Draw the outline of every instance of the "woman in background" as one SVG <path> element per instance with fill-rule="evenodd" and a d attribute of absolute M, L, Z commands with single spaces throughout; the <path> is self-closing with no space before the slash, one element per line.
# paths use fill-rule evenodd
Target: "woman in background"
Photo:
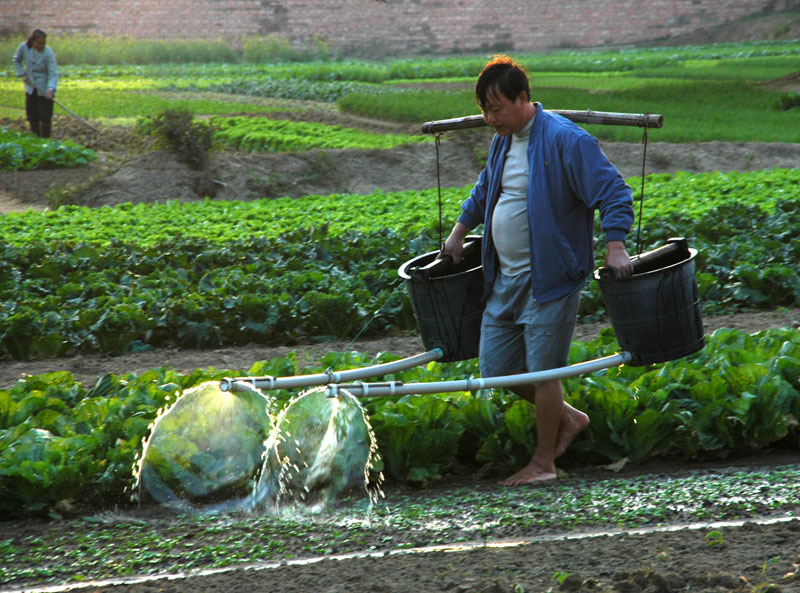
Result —
<path fill-rule="evenodd" d="M 53 108 L 53 101 L 57 86 L 58 76 L 56 61 L 53 51 L 46 44 L 46 33 L 39 29 L 35 29 L 26 41 L 20 44 L 14 55 L 13 61 L 16 68 L 17 76 L 22 78 L 26 93 L 26 116 L 32 132 L 38 136 L 44 138 L 50 137 Z"/>

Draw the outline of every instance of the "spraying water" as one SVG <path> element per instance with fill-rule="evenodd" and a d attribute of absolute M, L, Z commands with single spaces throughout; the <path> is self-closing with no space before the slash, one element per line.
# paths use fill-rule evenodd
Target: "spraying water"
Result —
<path fill-rule="evenodd" d="M 268 410 L 269 400 L 256 389 L 246 389 L 234 393 L 220 391 L 218 382 L 208 382 L 188 390 L 155 420 L 149 437 L 145 440 L 140 460 L 135 470 L 136 488 L 140 500 L 149 494 L 157 502 L 182 509 L 188 509 L 213 505 L 224 507 L 244 506 L 248 504 L 261 462 L 265 440 L 270 433 L 273 422 Z"/>
<path fill-rule="evenodd" d="M 334 502 L 341 494 L 360 491 L 369 495 L 372 500 L 379 495 L 380 474 L 370 489 L 370 469 L 377 451 L 374 434 L 363 408 L 357 399 L 345 391 L 334 397 L 327 397 L 324 388 L 316 388 L 307 391 L 291 402 L 281 413 L 267 442 L 262 472 L 254 493 L 254 503 L 262 508 L 276 508 L 282 503 L 318 510 Z"/>
<path fill-rule="evenodd" d="M 377 451 L 374 435 L 363 408 L 355 397 L 345 392 L 336 397 L 326 397 L 324 387 L 306 391 L 289 403 L 275 420 L 269 413 L 271 401 L 255 388 L 245 387 L 233 392 L 220 390 L 218 382 L 208 382 L 188 390 L 155 420 L 135 470 L 136 490 L 140 501 L 148 496 L 158 502 L 181 510 L 212 509 L 243 509 L 257 511 L 274 511 L 283 503 L 318 511 L 347 493 L 365 493 L 373 500 L 379 493 L 380 474 L 370 488 L 370 469 Z"/>

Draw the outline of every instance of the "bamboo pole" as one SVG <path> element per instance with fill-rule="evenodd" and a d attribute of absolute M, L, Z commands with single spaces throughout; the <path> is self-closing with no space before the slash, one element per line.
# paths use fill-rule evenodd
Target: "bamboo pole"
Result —
<path fill-rule="evenodd" d="M 657 114 L 642 114 L 609 112 L 565 110 L 549 110 L 552 112 L 567 118 L 576 123 L 589 124 L 633 126 L 651 128 L 663 128 L 663 115 Z M 432 134 L 446 131 L 481 127 L 487 125 L 482 115 L 473 115 L 464 117 L 426 122 L 422 126 L 422 132 Z"/>

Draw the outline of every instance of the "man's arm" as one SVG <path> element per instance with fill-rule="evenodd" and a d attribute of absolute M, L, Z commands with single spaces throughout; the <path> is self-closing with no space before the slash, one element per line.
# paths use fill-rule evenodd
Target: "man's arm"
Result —
<path fill-rule="evenodd" d="M 568 161 L 571 178 L 577 191 L 588 207 L 599 210 L 603 230 L 606 236 L 607 250 L 605 265 L 616 269 L 622 278 L 632 276 L 632 265 L 624 242 L 634 220 L 632 191 L 621 175 L 601 150 L 597 139 L 587 134 L 580 136 L 572 146 L 573 150 Z"/>

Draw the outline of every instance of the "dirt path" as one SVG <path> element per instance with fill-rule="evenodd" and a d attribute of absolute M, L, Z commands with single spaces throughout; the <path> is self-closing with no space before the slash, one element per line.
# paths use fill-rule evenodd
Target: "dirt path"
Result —
<path fill-rule="evenodd" d="M 335 193 L 372 193 L 379 190 L 388 191 L 435 188 L 437 183 L 436 154 L 433 144 L 405 145 L 385 151 L 330 150 L 286 155 L 218 153 L 213 158 L 214 199 L 223 200 L 248 200 L 266 197 L 320 195 Z M 164 202 L 171 200 L 196 201 L 205 199 L 209 189 L 201 174 L 188 168 L 171 154 L 157 152 L 144 154 L 129 160 L 75 170 L 57 170 L 37 172 L 0 172 L 0 213 L 28 209 L 42 209 L 58 201 L 58 189 L 83 187 L 68 197 L 69 202 L 94 206 L 111 205 L 123 202 Z M 711 142 L 694 144 L 651 143 L 647 150 L 646 174 L 659 173 L 717 171 L 748 171 L 775 167 L 790 168 L 800 166 L 800 144 Z M 474 145 L 465 139 L 454 138 L 441 144 L 439 176 L 443 187 L 463 187 L 474 182 L 482 165 L 476 161 Z M 642 149 L 641 145 L 615 142 L 601 144 L 625 178 L 642 174 Z"/>
<path fill-rule="evenodd" d="M 11 212 L 21 212 L 30 209 L 37 211 L 41 211 L 45 208 L 39 204 L 34 204 L 26 203 L 0 190 L 0 214 L 3 214 Z"/>
<path fill-rule="evenodd" d="M 102 134 L 96 134 L 77 122 L 59 116 L 54 127 L 55 138 L 70 138 L 98 151 L 99 157 L 90 167 L 37 171 L 0 171 L 0 214 L 30 208 L 38 210 L 64 203 L 74 203 L 92 206 L 112 205 L 124 202 L 164 202 L 168 200 L 197 201 L 210 197 L 220 200 L 251 200 L 266 197 L 318 195 L 435 188 L 437 184 L 436 150 L 432 143 L 404 145 L 391 150 L 316 150 L 305 153 L 279 154 L 247 154 L 228 151 L 213 153 L 210 176 L 193 170 L 169 153 L 148 151 L 141 141 L 124 128 L 100 127 Z M 718 171 L 749 171 L 775 167 L 792 168 L 800 166 L 800 144 L 710 142 L 690 144 L 651 142 L 647 147 L 646 174 L 658 173 Z M 476 130 L 449 132 L 442 139 L 438 175 L 443 187 L 464 187 L 474 182 L 483 164 L 477 156 L 476 147 L 488 146 L 489 130 L 482 128 Z M 304 119 L 377 131 L 418 132 L 418 126 L 387 124 L 319 108 L 302 113 Z M 602 142 L 603 149 L 625 178 L 642 175 L 643 146 L 637 143 Z M 25 122 L 4 120 L 0 124 L 23 129 Z"/>
<path fill-rule="evenodd" d="M 750 524 L 716 530 L 724 540 L 718 547 L 710 545 L 707 535 L 715 529 L 686 529 L 673 533 L 648 534 L 622 531 L 581 537 L 576 533 L 562 539 L 533 536 L 529 542 L 522 538 L 472 547 L 456 544 L 418 552 L 398 550 L 395 554 L 365 552 L 363 556 L 323 559 L 307 564 L 285 562 L 167 581 L 163 579 L 129 585 L 89 587 L 85 590 L 95 593 L 189 592 L 194 591 L 237 593 L 339 593 L 352 592 L 375 593 L 543 593 L 547 592 L 648 593 L 668 593 L 682 591 L 717 593 L 754 591 L 753 587 L 760 585 L 759 593 L 787 593 L 800 590 L 800 583 L 789 559 L 798 560 L 794 547 L 800 537 L 800 520 L 768 526 Z"/>

